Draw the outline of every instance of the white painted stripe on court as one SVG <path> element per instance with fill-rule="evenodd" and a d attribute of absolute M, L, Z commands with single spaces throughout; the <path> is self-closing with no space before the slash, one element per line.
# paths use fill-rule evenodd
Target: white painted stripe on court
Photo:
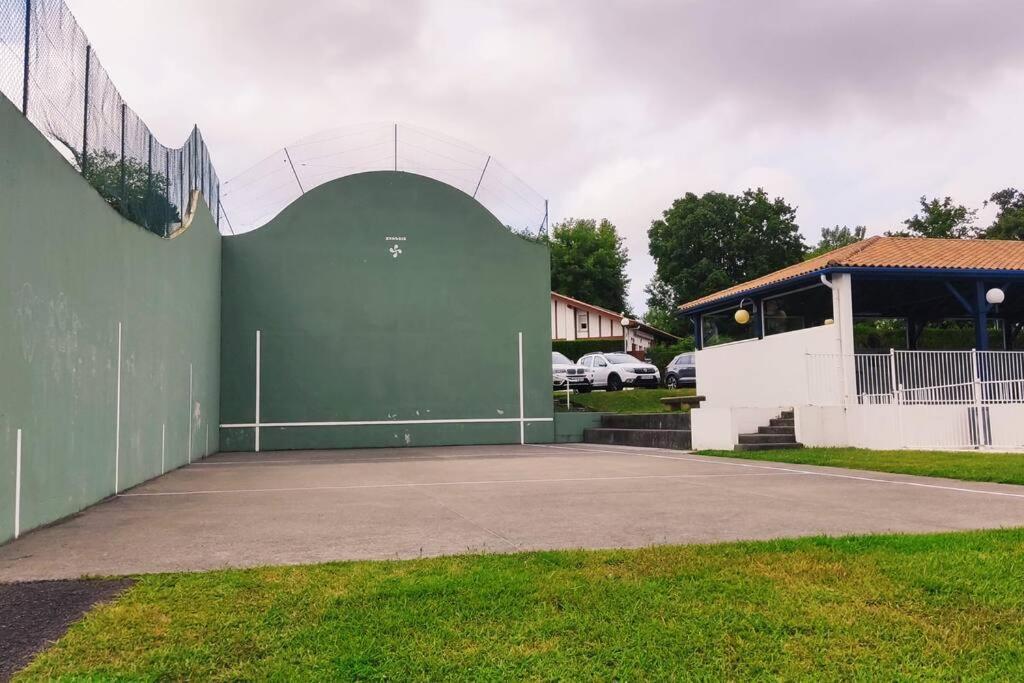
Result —
<path fill-rule="evenodd" d="M 473 480 L 438 482 L 374 484 L 330 486 L 258 488 L 252 489 L 224 489 L 158 492 L 119 493 L 119 497 L 144 497 L 252 493 L 264 493 L 374 489 L 431 487 L 544 483 L 560 483 L 604 481 L 698 479 L 713 478 L 732 478 L 758 476 L 778 476 L 786 473 L 746 473 L 744 474 L 709 474 L 649 475 L 598 477 L 523 479 L 495 480 Z"/>
<path fill-rule="evenodd" d="M 688 457 L 648 453 L 641 447 L 627 447 L 631 450 L 615 450 L 580 448 L 569 446 L 555 446 L 544 444 L 529 444 L 533 447 L 597 453 L 629 454 L 652 458 L 684 461 L 697 463 L 755 469 L 771 470 L 780 472 L 851 480 L 943 490 L 965 493 L 997 496 L 1024 499 L 1024 493 L 1016 493 L 1001 491 L 994 491 L 910 481 L 894 480 L 863 476 L 801 469 L 768 465 L 760 465 L 749 463 L 738 463 L 715 457 Z M 921 476 L 919 475 L 903 475 L 907 476 Z"/>
<path fill-rule="evenodd" d="M 463 454 L 443 455 L 363 456 L 338 459 L 333 459 L 329 456 L 321 458 L 306 458 L 297 456 L 284 459 L 266 459 L 230 460 L 209 462 L 205 461 L 193 463 L 193 467 L 211 466 L 310 463 L 332 464 L 336 465 L 399 462 L 410 462 L 444 460 L 461 460 L 484 459 L 491 457 L 507 457 L 516 456 L 526 458 L 540 458 L 549 456 L 541 454 L 532 455 L 519 451 L 514 452 L 472 452 Z"/>
<path fill-rule="evenodd" d="M 117 356 L 117 370 L 116 375 L 117 379 L 116 394 L 115 442 L 114 494 L 118 493 L 119 489 L 119 458 L 120 438 L 121 424 L 120 426 L 121 410 L 121 383 L 122 349 L 122 323 L 118 321 Z"/>
<path fill-rule="evenodd" d="M 293 422 L 262 422 L 258 424 L 252 423 L 241 423 L 221 424 L 219 428 L 290 427 L 314 427 L 347 426 L 394 425 L 437 424 L 489 423 L 552 422 L 554 418 L 514 418 L 486 418 L 444 419 L 398 420 L 352 421 Z"/>
<path fill-rule="evenodd" d="M 20 534 L 21 490 L 22 456 L 22 431 L 19 427 L 16 432 L 16 461 L 14 515 L 14 538 L 17 539 Z"/>
<path fill-rule="evenodd" d="M 525 444 L 525 427 L 524 396 L 523 355 L 523 336 L 521 330 L 518 334 L 518 367 L 519 419 L 520 445 Z"/>

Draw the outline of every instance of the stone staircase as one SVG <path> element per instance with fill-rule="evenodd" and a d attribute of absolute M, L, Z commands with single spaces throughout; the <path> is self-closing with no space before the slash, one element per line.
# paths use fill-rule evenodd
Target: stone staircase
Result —
<path fill-rule="evenodd" d="M 601 416 L 600 427 L 585 429 L 583 439 L 584 443 L 688 450 L 692 447 L 690 414 L 686 412 L 634 414 L 610 414 Z"/>
<path fill-rule="evenodd" d="M 780 416 L 769 421 L 769 425 L 759 427 L 757 433 L 739 434 L 738 443 L 735 447 L 735 451 L 748 451 L 804 448 L 802 444 L 796 441 L 795 430 L 795 416 L 792 410 L 782 412 Z"/>

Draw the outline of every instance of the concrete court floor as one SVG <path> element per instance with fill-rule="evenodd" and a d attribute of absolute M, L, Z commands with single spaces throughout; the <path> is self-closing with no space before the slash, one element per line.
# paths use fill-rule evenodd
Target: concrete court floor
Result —
<path fill-rule="evenodd" d="M 55 525 L 38 530 L 0 548 L 0 582 L 362 559 L 408 558 L 471 552 L 504 552 L 533 549 L 635 547 L 657 544 L 879 532 L 921 532 L 1024 526 L 1024 487 L 698 456 L 678 451 L 578 444 L 554 446 L 496 446 L 220 454 L 157 478 Z"/>

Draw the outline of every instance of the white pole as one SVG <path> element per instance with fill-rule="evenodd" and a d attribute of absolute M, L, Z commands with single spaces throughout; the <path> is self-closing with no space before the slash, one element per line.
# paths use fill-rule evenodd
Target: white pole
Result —
<path fill-rule="evenodd" d="M 982 430 L 984 425 L 982 414 L 981 385 L 981 380 L 978 363 L 978 354 L 977 349 L 971 349 L 971 358 L 973 377 L 973 402 L 974 406 L 977 447 L 980 449 L 985 446 L 985 438 Z"/>
<path fill-rule="evenodd" d="M 21 498 L 22 444 L 22 430 L 18 429 L 16 433 L 16 462 L 15 485 L 15 500 L 14 523 L 14 538 L 17 539 L 20 534 L 20 516 Z"/>
<path fill-rule="evenodd" d="M 260 408 L 261 380 L 261 334 L 260 330 L 256 330 L 256 350 L 255 383 L 255 425 L 254 429 L 255 435 L 255 452 L 260 452 L 260 421 L 261 417 Z"/>
<path fill-rule="evenodd" d="M 522 332 L 518 332 L 518 368 L 519 390 L 519 410 L 520 432 L 520 440 L 521 444 L 525 444 L 524 396 L 523 361 L 523 339 Z"/>
<path fill-rule="evenodd" d="M 188 419 L 187 462 L 191 464 L 192 448 L 192 424 L 193 402 L 193 364 L 190 362 L 189 369 L 189 388 L 188 411 Z"/>
<path fill-rule="evenodd" d="M 121 391 L 122 342 L 122 323 L 118 321 L 117 358 L 117 376 L 116 399 L 115 441 L 114 495 L 119 492 L 119 456 L 120 434 Z"/>
<path fill-rule="evenodd" d="M 207 457 L 209 454 L 209 424 L 206 425 L 205 442 L 204 457 Z"/>
<path fill-rule="evenodd" d="M 161 474 L 165 474 L 165 461 L 166 425 L 165 423 L 162 424 L 161 439 Z"/>

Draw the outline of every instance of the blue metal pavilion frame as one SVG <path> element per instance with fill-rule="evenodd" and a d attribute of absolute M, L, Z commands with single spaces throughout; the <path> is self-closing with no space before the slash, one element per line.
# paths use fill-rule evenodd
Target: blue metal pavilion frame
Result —
<path fill-rule="evenodd" d="M 844 267 L 826 267 L 799 276 L 744 290 L 723 298 L 680 312 L 679 315 L 690 319 L 694 327 L 695 346 L 699 349 L 704 347 L 702 319 L 705 314 L 739 307 L 745 300 L 753 301 L 758 339 L 763 337 L 763 330 L 760 318 L 764 300 L 804 287 L 839 273 L 850 274 L 853 283 L 876 281 L 941 283 L 944 289 L 962 310 L 963 317 L 973 319 L 975 327 L 975 342 L 977 350 L 989 350 L 987 327 L 994 307 L 986 301 L 986 293 L 991 288 L 1001 288 L 1009 299 L 1013 293 L 1024 293 L 1024 270 L 957 269 L 953 268 Z M 1007 327 L 1014 326 L 1017 331 L 1024 325 L 1024 305 L 1016 305 L 1010 310 L 1015 314 L 998 316 L 1006 321 Z M 853 301 L 856 316 L 856 300 Z"/>

